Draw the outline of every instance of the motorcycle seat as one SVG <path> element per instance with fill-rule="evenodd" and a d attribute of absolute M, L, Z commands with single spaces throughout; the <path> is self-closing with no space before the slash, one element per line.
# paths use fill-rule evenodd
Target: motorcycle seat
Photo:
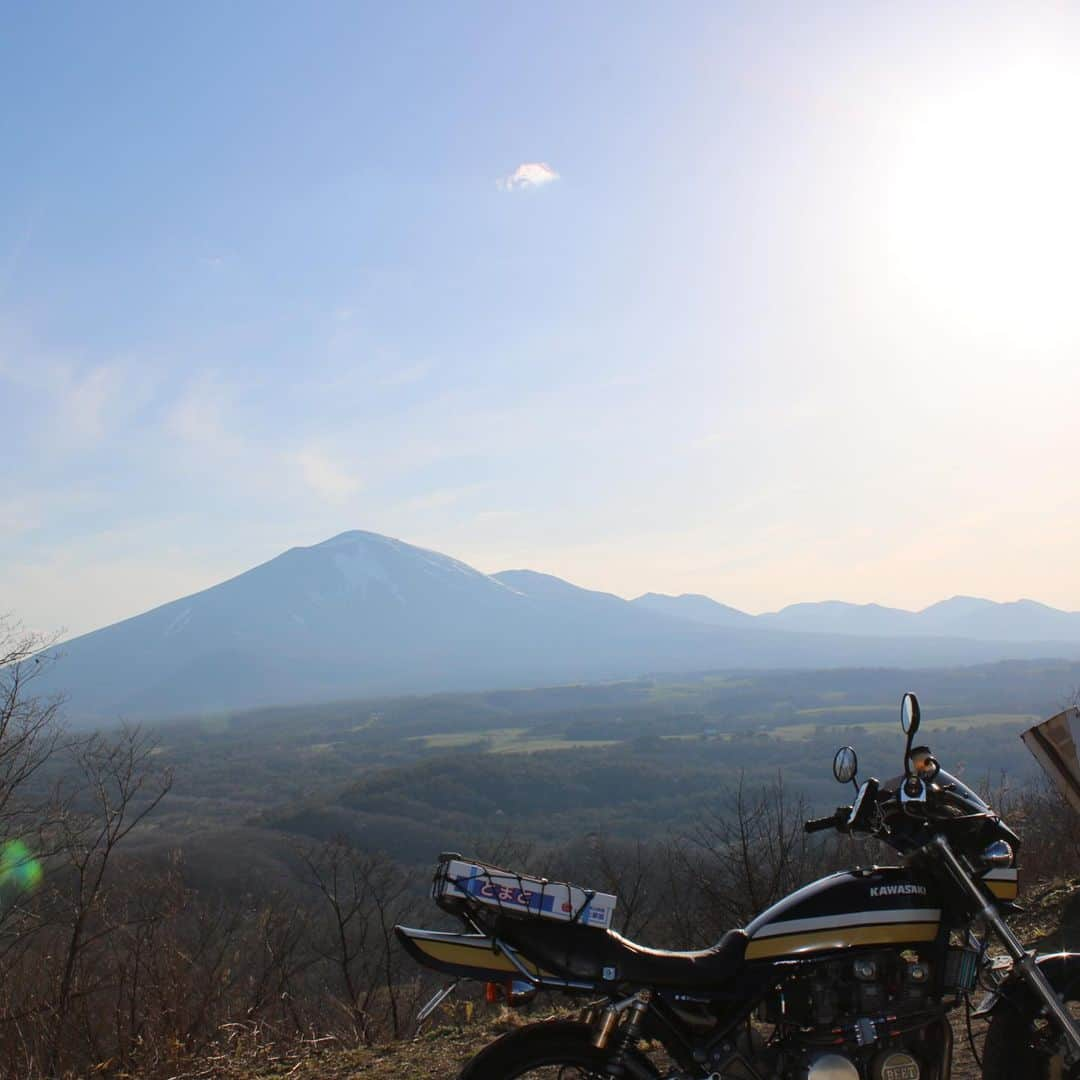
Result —
<path fill-rule="evenodd" d="M 660 988 L 676 988 L 688 990 L 715 990 L 734 976 L 742 968 L 748 937 L 743 929 L 729 931 L 710 949 L 683 952 L 653 949 L 638 944 L 611 930 L 550 921 L 503 918 L 499 920 L 496 935 L 543 969 L 573 980 L 623 982 Z"/>

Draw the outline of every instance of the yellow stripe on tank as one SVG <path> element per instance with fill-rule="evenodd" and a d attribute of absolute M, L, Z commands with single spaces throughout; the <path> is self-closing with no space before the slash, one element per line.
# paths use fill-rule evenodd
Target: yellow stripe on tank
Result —
<path fill-rule="evenodd" d="M 847 948 L 868 945 L 908 943 L 932 941 L 937 935 L 940 923 L 932 922 L 839 927 L 835 929 L 776 936 L 752 940 L 747 947 L 745 955 L 748 960 L 771 958 L 821 950 Z"/>

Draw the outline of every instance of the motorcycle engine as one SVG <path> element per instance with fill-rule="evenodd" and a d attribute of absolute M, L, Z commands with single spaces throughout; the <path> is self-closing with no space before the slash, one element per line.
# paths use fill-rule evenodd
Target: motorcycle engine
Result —
<path fill-rule="evenodd" d="M 813 965 L 803 974 L 789 981 L 768 1005 L 765 1019 L 773 1023 L 809 1028 L 830 1028 L 854 1025 L 859 1018 L 871 1018 L 886 1013 L 901 1017 L 926 1009 L 932 985 L 930 964 L 917 960 L 906 960 L 891 951 L 846 960 L 824 961 Z"/>
<path fill-rule="evenodd" d="M 807 1080 L 862 1080 L 859 1071 L 849 1057 L 833 1052 L 823 1052 L 812 1058 L 804 1075 Z"/>
<path fill-rule="evenodd" d="M 926 1051 L 916 1017 L 930 1008 L 933 979 L 929 964 L 909 954 L 885 951 L 809 964 L 801 974 L 791 979 L 766 1003 L 760 1018 L 774 1025 L 782 1050 L 781 1074 L 805 1080 L 922 1080 Z"/>
<path fill-rule="evenodd" d="M 850 1057 L 834 1051 L 821 1052 L 811 1057 L 808 1066 L 802 1076 L 807 1080 L 863 1080 L 864 1075 L 873 1080 L 920 1080 L 921 1072 L 917 1059 L 905 1050 L 885 1050 L 875 1056 L 869 1064 L 868 1071 L 864 1074 Z"/>

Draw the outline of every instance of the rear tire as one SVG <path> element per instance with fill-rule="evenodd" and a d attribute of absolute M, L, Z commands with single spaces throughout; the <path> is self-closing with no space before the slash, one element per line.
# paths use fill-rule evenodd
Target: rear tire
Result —
<path fill-rule="evenodd" d="M 585 1024 L 557 1021 L 548 1021 L 527 1026 L 506 1034 L 487 1047 L 467 1064 L 458 1080 L 512 1080 L 529 1077 L 539 1080 L 610 1080 L 605 1067 L 612 1059 L 612 1051 L 598 1049 L 592 1045 L 593 1028 Z M 655 1071 L 641 1056 L 634 1054 L 636 1061 L 655 1077 Z"/>

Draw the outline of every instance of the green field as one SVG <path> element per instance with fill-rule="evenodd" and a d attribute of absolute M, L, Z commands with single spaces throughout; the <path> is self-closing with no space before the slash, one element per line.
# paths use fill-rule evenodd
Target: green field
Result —
<path fill-rule="evenodd" d="M 606 747 L 618 744 L 622 740 L 606 739 L 576 739 L 559 735 L 549 736 L 530 734 L 530 729 L 517 727 L 452 733 L 437 733 L 410 737 L 407 741 L 420 744 L 427 750 L 453 750 L 482 749 L 485 753 L 502 754 L 525 753 L 582 748 L 589 749 Z"/>
<path fill-rule="evenodd" d="M 716 674 L 706 674 L 694 681 L 658 681 L 647 690 L 646 698 L 652 703 L 676 703 L 680 701 L 700 700 L 704 693 L 720 690 L 735 690 L 754 686 L 752 679 L 733 677 Z"/>
<path fill-rule="evenodd" d="M 895 706 L 873 706 L 859 705 L 797 710 L 797 716 L 815 718 L 793 723 L 771 723 L 765 720 L 736 732 L 717 732 L 698 730 L 664 733 L 658 737 L 668 743 L 708 742 L 713 744 L 739 742 L 751 739 L 779 740 L 783 742 L 809 741 L 826 737 L 842 741 L 861 735 L 865 737 L 900 735 Z M 429 751 L 474 751 L 495 754 L 520 754 L 578 749 L 603 749 L 632 743 L 641 733 L 636 731 L 626 737 L 580 738 L 571 733 L 555 732 L 523 727 L 501 727 L 463 732 L 444 732 L 410 736 L 406 741 Z M 923 733 L 958 733 L 1014 730 L 1018 733 L 1041 719 L 1034 714 L 990 713 L 959 714 L 923 720 Z M 879 720 L 843 722 L 842 718 L 872 711 L 882 716 Z M 326 750 L 327 744 L 316 744 L 308 752 Z"/>
<path fill-rule="evenodd" d="M 812 717 L 820 716 L 825 717 L 857 713 L 867 713 L 884 716 L 895 717 L 899 716 L 897 704 L 891 703 L 886 705 L 860 704 L 839 704 L 798 710 L 798 715 Z"/>
<path fill-rule="evenodd" d="M 512 727 L 477 731 L 473 730 L 461 732 L 448 732 L 411 736 L 406 740 L 411 743 L 418 743 L 428 750 L 466 749 L 480 743 L 490 743 L 488 749 L 495 751 L 518 742 L 527 735 L 528 728 Z"/>
<path fill-rule="evenodd" d="M 759 731 L 783 740 L 801 740 L 828 733 L 841 737 L 846 737 L 857 731 L 878 735 L 900 730 L 898 720 L 871 721 L 852 724 L 828 724 L 824 722 L 824 715 L 831 711 L 834 715 L 844 710 L 804 710 L 802 714 L 807 712 L 822 713 L 823 721 L 781 725 L 770 729 L 762 727 Z M 969 731 L 983 731 L 989 728 L 1013 728 L 1018 732 L 1038 722 L 1041 718 L 1033 714 L 1009 714 L 979 713 L 935 718 L 924 720 L 921 726 L 921 733 Z"/>
<path fill-rule="evenodd" d="M 516 754 L 549 751 L 580 749 L 595 749 L 611 747 L 620 744 L 621 740 L 579 740 L 564 738 L 537 738 L 531 739 L 525 738 L 516 742 L 500 746 L 491 752 L 502 754 Z"/>

